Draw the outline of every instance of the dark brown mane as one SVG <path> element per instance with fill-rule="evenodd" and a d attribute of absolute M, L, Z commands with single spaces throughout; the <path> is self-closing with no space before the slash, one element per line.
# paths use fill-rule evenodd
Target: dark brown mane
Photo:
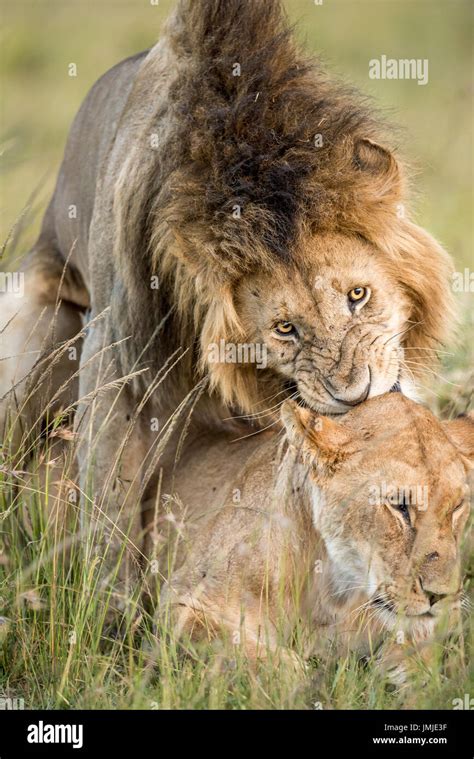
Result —
<path fill-rule="evenodd" d="M 359 140 L 378 139 L 381 131 L 360 95 L 329 81 L 318 63 L 299 51 L 277 0 L 192 0 L 182 0 L 177 12 L 177 22 L 170 29 L 175 53 L 188 59 L 170 95 L 178 127 L 166 152 L 171 188 L 164 203 L 162 190 L 150 212 L 166 216 L 182 238 L 194 245 L 205 245 L 213 265 L 230 277 L 266 262 L 265 254 L 287 260 L 303 227 L 315 231 L 342 226 L 364 198 L 358 198 L 361 170 L 354 153 Z M 240 76 L 234 76 L 236 63 L 241 67 Z M 321 134 L 322 146 L 315 144 L 317 134 Z M 377 198 L 378 205 L 384 202 L 383 195 Z M 238 219 L 233 213 L 238 206 Z"/>
<path fill-rule="evenodd" d="M 205 336 L 233 340 L 240 330 L 231 291 L 236 281 L 250 271 L 272 270 L 275 261 L 297 263 L 301 240 L 316 234 L 335 231 L 363 237 L 377 246 L 413 303 L 412 320 L 416 323 L 405 342 L 423 350 L 442 341 L 451 323 L 449 294 L 445 287 L 450 270 L 449 258 L 431 237 L 410 222 L 405 204 L 404 168 L 385 145 L 386 129 L 361 94 L 329 79 L 318 61 L 299 50 L 278 0 L 181 0 L 168 24 L 161 50 L 156 52 L 156 67 L 163 54 L 168 89 L 138 136 L 136 152 L 123 171 L 123 182 L 116 187 L 115 203 L 118 214 L 116 252 L 125 289 L 117 294 L 116 312 L 125 333 L 134 335 L 136 353 L 148 342 L 150 349 L 142 354 L 156 367 L 179 346 L 189 350 L 179 378 L 185 390 L 193 386 L 204 351 Z M 166 342 L 153 339 L 153 331 L 172 305 Z M 154 272 L 160 275 L 160 291 L 150 291 L 149 282 Z M 161 136 L 157 150 L 150 150 L 148 140 L 154 131 Z M 236 366 L 232 383 L 246 385 Z M 234 76 L 236 63 L 241 66 L 240 76 Z M 421 352 L 422 364 L 427 364 L 426 353 Z"/>

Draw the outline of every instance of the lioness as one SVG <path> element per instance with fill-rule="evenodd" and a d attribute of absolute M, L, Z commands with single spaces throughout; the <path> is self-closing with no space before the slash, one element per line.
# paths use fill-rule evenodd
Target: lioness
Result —
<path fill-rule="evenodd" d="M 82 490 L 115 527 L 114 538 L 129 529 L 132 544 L 140 545 L 139 504 L 157 479 L 157 435 L 175 410 L 193 413 L 194 424 L 221 430 L 227 416 L 250 416 L 259 427 L 278 421 L 277 406 L 285 397 L 298 395 L 315 411 L 341 414 L 366 399 L 399 387 L 410 395 L 415 377 L 446 337 L 452 321 L 449 255 L 409 218 L 402 162 L 383 144 L 386 132 L 359 96 L 327 78 L 320 65 L 298 49 L 277 0 L 180 0 L 158 45 L 113 67 L 94 85 L 74 121 L 53 197 L 45 215 L 39 239 L 25 262 L 25 298 L 21 302 L 7 294 L 0 295 L 0 431 L 8 412 L 20 433 L 40 430 L 43 418 L 82 399 L 76 415 Z M 258 344 L 261 362 L 246 362 L 238 347 Z M 88 313 L 87 330 L 81 330 L 83 314 Z M 235 348 L 235 357 L 227 358 L 227 345 Z M 130 504 L 136 513 L 130 527 Z"/>
<path fill-rule="evenodd" d="M 450 630 L 461 601 L 460 542 L 470 508 L 466 471 L 474 462 L 474 417 L 440 423 L 427 409 L 396 393 L 373 398 L 336 421 L 287 401 L 281 410 L 287 438 L 282 441 L 274 436 L 267 441 L 250 439 L 232 444 L 222 439 L 199 440 L 187 453 L 177 473 L 175 488 L 186 514 L 176 568 L 162 592 L 163 610 L 173 609 L 176 630 L 195 638 L 225 636 L 241 642 L 249 658 L 262 657 L 288 644 L 298 619 L 305 622 L 309 653 L 320 648 L 323 640 L 337 641 L 365 655 L 392 634 L 397 642 L 416 646 L 430 640 L 443 616 Z"/>

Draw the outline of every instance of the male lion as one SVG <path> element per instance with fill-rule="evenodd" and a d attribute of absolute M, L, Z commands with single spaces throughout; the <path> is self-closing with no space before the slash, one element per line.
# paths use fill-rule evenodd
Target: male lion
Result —
<path fill-rule="evenodd" d="M 275 436 L 256 443 L 251 438 L 232 445 L 221 435 L 199 440 L 188 451 L 177 472 L 173 491 L 185 514 L 176 567 L 162 593 L 163 613 L 171 611 L 176 631 L 194 639 L 220 637 L 241 641 L 245 653 L 251 658 L 267 656 L 290 644 L 295 626 L 303 618 L 309 654 L 322 650 L 326 641 L 366 655 L 382 645 L 386 665 L 397 670 L 392 675 L 401 676 L 404 654 L 429 642 L 444 618 L 451 631 L 461 603 L 460 541 L 470 508 L 467 472 L 474 463 L 474 416 L 441 423 L 429 411 L 397 392 L 371 399 L 338 419 L 323 417 L 288 400 L 282 408 L 287 440 L 282 442 Z M 163 572 L 175 549 L 163 554 Z"/>
<path fill-rule="evenodd" d="M 318 63 L 301 52 L 295 43 L 277 0 L 180 0 L 158 45 L 115 66 L 93 86 L 74 121 L 53 198 L 46 212 L 39 239 L 24 263 L 25 298 L 21 305 L 9 294 L 1 297 L 0 427 L 8 411 L 20 432 L 38 428 L 43 417 L 76 400 L 78 375 L 80 404 L 75 425 L 82 438 L 79 456 L 83 486 L 122 534 L 131 516 L 123 498 L 136 508 L 156 472 L 156 432 L 176 409 L 192 411 L 194 423 L 220 428 L 228 415 L 251 417 L 258 428 L 279 418 L 272 411 L 288 395 L 298 395 L 311 409 L 336 414 L 397 386 L 410 393 L 412 370 L 422 369 L 447 335 L 452 319 L 449 257 L 433 239 L 408 218 L 403 166 L 383 143 L 384 131 L 360 96 L 328 79 Z M 262 361 L 249 364 L 238 348 L 259 345 Z M 131 524 L 131 542 L 140 544 L 138 519 Z M 223 359 L 218 348 L 231 345 L 237 358 Z M 87 331 L 81 332 L 81 312 L 90 314 Z M 85 337 L 81 358 L 72 350 Z"/>

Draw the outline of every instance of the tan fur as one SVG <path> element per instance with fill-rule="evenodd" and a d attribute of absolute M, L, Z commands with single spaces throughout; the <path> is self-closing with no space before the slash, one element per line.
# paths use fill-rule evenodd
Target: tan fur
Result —
<path fill-rule="evenodd" d="M 474 464 L 473 417 L 442 424 L 426 409 L 396 393 L 369 400 L 336 421 L 286 402 L 282 411 L 289 448 L 275 435 L 265 442 L 201 439 L 188 453 L 177 474 L 175 498 L 180 507 L 169 508 L 181 526 L 177 565 L 162 595 L 163 613 L 173 610 L 177 632 L 197 638 L 224 637 L 241 644 L 250 658 L 265 656 L 290 642 L 294 624 L 303 618 L 309 652 L 322 651 L 329 642 L 334 650 L 351 648 L 364 655 L 381 647 L 386 663 L 403 659 L 403 653 L 432 641 L 438 629 L 452 630 L 461 603 L 460 543 L 470 508 L 466 471 Z M 418 487 L 427 498 L 416 497 Z M 405 498 L 407 514 L 400 505 Z"/>
<path fill-rule="evenodd" d="M 161 39 L 151 50 L 121 62 L 93 85 L 72 126 L 54 194 L 44 218 L 39 240 L 23 264 L 29 280 L 24 306 L 25 318 L 9 320 L 8 295 L 0 295 L 0 308 L 8 306 L 8 319 L 0 321 L 0 359 L 16 354 L 20 360 L 0 360 L 0 434 L 13 407 L 24 428 L 37 427 L 52 398 L 71 377 L 72 394 L 76 394 L 74 362 L 54 364 L 50 384 L 39 381 L 34 362 L 73 342 L 80 329 L 80 312 L 90 312 L 79 376 L 79 397 L 85 399 L 76 412 L 82 492 L 90 492 L 98 514 L 109 511 L 116 525 L 113 558 L 122 550 L 118 536 L 129 524 L 130 508 L 110 489 L 122 461 L 133 486 L 129 500 L 140 499 L 156 475 L 156 437 L 149 420 L 158 419 L 161 429 L 176 409 L 192 410 L 195 427 L 221 429 L 229 416 L 250 416 L 258 427 L 278 421 L 277 404 L 296 393 L 317 412 L 341 413 L 365 398 L 388 391 L 398 381 L 405 392 L 412 393 L 412 377 L 427 367 L 452 326 L 451 263 L 443 249 L 410 219 L 405 163 L 393 148 L 389 132 L 362 95 L 328 78 L 320 63 L 298 48 L 278 0 L 179 0 Z M 209 348 L 221 341 L 232 344 L 256 343 L 269 354 L 266 369 L 242 361 L 209 363 Z M 273 326 L 283 313 L 301 328 L 299 343 L 276 343 Z M 372 295 L 361 310 L 351 312 L 346 294 L 355 286 L 370 286 Z M 30 370 L 38 411 L 30 409 L 27 382 L 16 384 L 18 368 Z M 48 319 L 35 334 L 34 361 L 27 346 L 46 306 Z M 116 404 L 117 386 L 126 376 L 128 386 Z M 128 435 L 127 421 L 137 413 L 136 430 Z M 52 322 L 57 344 L 47 342 Z M 135 519 L 132 532 L 137 541 L 141 529 Z M 232 75 L 236 60 L 243 66 L 239 76 Z M 316 146 L 318 129 L 324 141 Z"/>

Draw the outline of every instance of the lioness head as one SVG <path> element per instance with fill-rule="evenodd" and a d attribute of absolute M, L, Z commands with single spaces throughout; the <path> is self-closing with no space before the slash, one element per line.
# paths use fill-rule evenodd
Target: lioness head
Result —
<path fill-rule="evenodd" d="M 416 640 L 427 638 L 433 632 L 437 619 L 460 605 L 460 542 L 470 508 L 466 471 L 474 461 L 474 418 L 467 417 L 444 423 L 438 421 L 428 410 L 397 393 L 372 400 L 345 415 L 340 422 L 316 415 L 305 409 L 284 404 L 284 419 L 291 441 L 310 462 L 310 476 L 315 486 L 313 505 L 314 522 L 325 543 L 329 565 L 327 595 L 334 607 L 357 604 L 372 609 L 381 629 L 404 629 Z"/>

